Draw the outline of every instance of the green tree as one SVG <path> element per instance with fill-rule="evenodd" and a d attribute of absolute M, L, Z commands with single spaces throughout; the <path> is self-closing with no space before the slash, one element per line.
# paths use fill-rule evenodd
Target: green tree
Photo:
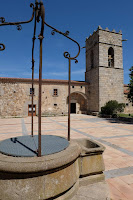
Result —
<path fill-rule="evenodd" d="M 133 103 L 133 66 L 129 69 L 130 73 L 129 75 L 130 79 L 130 83 L 128 84 L 129 86 L 129 92 L 127 98 L 128 96 L 129 101 Z"/>

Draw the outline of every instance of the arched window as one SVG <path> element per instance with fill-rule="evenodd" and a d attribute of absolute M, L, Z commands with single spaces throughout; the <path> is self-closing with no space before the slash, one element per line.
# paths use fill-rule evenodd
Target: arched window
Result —
<path fill-rule="evenodd" d="M 94 55 L 93 51 L 91 51 L 90 56 L 91 64 L 91 68 L 95 67 L 94 66 Z"/>
<path fill-rule="evenodd" d="M 111 46 L 108 50 L 108 67 L 114 67 L 114 50 Z"/>

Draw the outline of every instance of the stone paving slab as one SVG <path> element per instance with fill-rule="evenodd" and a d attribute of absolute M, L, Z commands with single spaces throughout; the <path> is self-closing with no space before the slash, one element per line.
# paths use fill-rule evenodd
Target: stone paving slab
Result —
<path fill-rule="evenodd" d="M 110 200 L 109 196 L 109 192 L 108 187 L 106 183 L 107 182 L 97 182 L 99 183 L 91 184 L 88 186 L 81 186 L 78 191 L 77 194 L 70 200 Z"/>
<path fill-rule="evenodd" d="M 104 154 L 105 169 L 106 181 L 109 185 L 111 197 L 114 200 L 133 200 L 133 139 L 133 123 L 126 123 L 116 120 L 100 118 L 94 116 L 84 115 L 78 114 L 80 115 L 71 114 L 71 139 L 81 138 L 85 138 L 85 137 L 96 140 L 102 144 L 106 147 Z M 13 137 L 19 136 L 31 133 L 31 120 L 30 116 L 25 118 L 18 118 L 0 119 L 0 141 L 8 138 Z M 67 122 L 68 116 L 58 117 L 42 117 L 42 134 L 47 135 L 57 135 L 62 136 L 67 138 Z M 90 197 L 82 196 L 85 194 L 89 195 L 90 192 L 84 188 L 83 188 L 79 199 L 82 200 L 85 198 L 89 199 Z M 38 126 L 38 118 L 34 116 L 34 133 L 37 134 Z M 97 199 L 95 197 L 90 199 Z"/>
<path fill-rule="evenodd" d="M 106 179 L 113 178 L 121 176 L 129 175 L 133 174 L 133 165 L 132 167 L 128 167 L 116 169 L 107 171 L 104 172 Z M 133 183 L 133 179 L 132 182 L 130 183 Z"/>

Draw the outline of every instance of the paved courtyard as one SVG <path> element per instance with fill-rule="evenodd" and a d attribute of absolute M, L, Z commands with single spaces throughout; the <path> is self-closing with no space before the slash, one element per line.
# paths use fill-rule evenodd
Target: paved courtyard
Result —
<path fill-rule="evenodd" d="M 112 200 L 133 200 L 133 124 L 126 122 L 122 122 L 110 119 L 105 119 L 87 115 L 76 115 L 72 114 L 71 117 L 71 139 L 79 138 L 83 138 L 87 137 L 97 141 L 104 145 L 106 148 L 104 155 L 105 168 L 105 172 L 106 180 L 108 184 Z M 12 137 L 30 134 L 31 126 L 31 117 L 25 118 L 18 118 L 0 119 L 0 136 L 1 134 L 0 140 L 3 140 Z M 57 135 L 67 137 L 67 115 L 62 117 L 42 117 L 42 134 Z M 38 118 L 34 116 L 34 134 L 37 134 L 38 124 Z"/>

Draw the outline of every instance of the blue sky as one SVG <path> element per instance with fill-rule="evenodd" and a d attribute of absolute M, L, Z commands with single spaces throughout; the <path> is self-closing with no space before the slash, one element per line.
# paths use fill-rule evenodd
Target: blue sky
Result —
<path fill-rule="evenodd" d="M 93 1 L 83 0 L 69 0 L 65 1 L 61 0 L 43 0 L 45 7 L 45 13 L 46 11 L 45 19 L 47 23 L 64 32 L 69 29 L 70 37 L 78 41 L 81 47 L 85 46 L 85 39 L 96 30 L 99 24 L 104 30 L 107 26 L 110 30 L 115 29 L 118 33 L 121 29 L 123 34 L 123 39 L 128 39 L 128 41 L 123 43 L 123 55 L 124 77 L 124 82 L 126 85 L 129 81 L 129 69 L 133 64 L 132 56 L 133 52 L 133 39 L 132 35 L 133 31 L 133 27 L 132 22 L 133 18 L 133 14 L 132 10 L 133 6 L 133 1 L 129 0 L 112 0 L 111 2 L 106 0 L 97 0 Z M 0 27 L 0 43 L 4 43 L 6 47 L 5 50 L 0 52 L 0 77 L 10 77 L 31 78 L 31 53 L 34 21 L 30 23 L 22 26 L 22 31 L 17 31 L 16 26 Z M 66 38 L 56 33 L 53 37 L 51 34 L 51 30 L 45 26 L 45 29 L 43 45 L 43 78 L 52 79 L 63 79 L 67 80 L 68 76 L 68 60 L 63 57 L 63 51 L 69 51 L 72 56 L 75 56 L 77 52 L 77 46 Z M 31 17 L 32 10 L 29 5 L 35 1 L 33 0 L 7 0 L 1 2 L 0 11 L 0 16 L 5 17 L 6 21 L 17 21 L 26 20 Z M 84 81 L 85 63 L 85 49 L 82 49 L 78 59 L 78 64 L 72 63 L 72 80 L 77 80 Z M 39 58 L 39 40 L 36 39 L 35 50 L 35 78 L 38 78 Z M 37 24 L 37 31 L 36 38 L 38 38 L 40 30 L 40 24 Z"/>

